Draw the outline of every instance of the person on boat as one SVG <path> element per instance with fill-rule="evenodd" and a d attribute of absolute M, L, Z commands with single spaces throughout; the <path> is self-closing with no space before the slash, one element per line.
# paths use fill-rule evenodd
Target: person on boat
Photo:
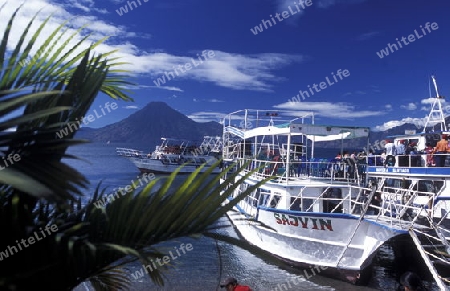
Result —
<path fill-rule="evenodd" d="M 389 140 L 385 140 L 385 146 L 386 156 L 392 155 L 392 156 L 396 155 L 396 149 L 394 144 L 391 140 L 387 139 Z"/>
<path fill-rule="evenodd" d="M 391 140 L 386 140 L 385 149 L 386 153 L 385 166 L 394 166 L 395 164 L 395 155 L 397 154 L 395 145 L 394 144 Z"/>
<path fill-rule="evenodd" d="M 343 159 L 347 159 L 351 157 L 350 156 L 347 151 L 344 151 L 343 154 Z"/>
<path fill-rule="evenodd" d="M 408 156 L 405 155 L 405 151 L 406 149 L 405 145 L 406 141 L 401 139 L 395 147 L 396 154 L 398 157 L 398 166 L 403 167 L 409 166 L 408 165 Z"/>
<path fill-rule="evenodd" d="M 249 286 L 239 285 L 236 278 L 231 277 L 229 277 L 225 279 L 220 285 L 221 288 L 226 288 L 226 291 L 252 291 L 252 290 Z"/>
<path fill-rule="evenodd" d="M 345 164 L 344 165 L 344 172 L 346 176 L 345 178 L 354 178 L 355 167 L 356 165 L 355 161 L 347 151 L 344 151 L 343 160 Z"/>
<path fill-rule="evenodd" d="M 444 135 L 442 135 L 441 140 L 438 142 L 437 143 L 435 148 L 434 149 L 434 154 L 438 154 L 436 156 L 436 163 L 438 167 L 443 167 L 445 166 L 445 162 L 447 155 L 448 150 L 449 152 L 448 145 L 448 136 Z"/>
<path fill-rule="evenodd" d="M 429 289 L 425 288 L 419 276 L 416 274 L 412 272 L 405 272 L 400 278 L 400 282 L 401 286 L 397 289 L 399 290 L 412 291 L 425 291 Z"/>
<path fill-rule="evenodd" d="M 426 154 L 426 166 L 429 167 L 435 167 L 436 165 L 433 154 L 434 150 L 434 148 L 430 145 L 432 144 L 428 142 L 427 144 L 426 142 L 426 146 L 424 150 L 424 151 Z"/>
<path fill-rule="evenodd" d="M 375 157 L 373 153 L 373 151 L 371 148 L 368 153 L 367 163 L 369 166 L 373 166 L 377 165 L 375 163 Z"/>
<path fill-rule="evenodd" d="M 382 201 L 381 192 L 377 191 L 377 193 L 376 191 L 372 197 L 370 204 L 369 209 L 374 215 L 378 215 L 380 209 L 377 207 L 381 207 L 382 203 Z"/>
<path fill-rule="evenodd" d="M 417 149 L 417 145 L 416 142 L 410 142 L 406 148 L 405 153 L 408 157 L 410 162 L 409 166 L 414 167 L 420 167 L 421 165 Z"/>
<path fill-rule="evenodd" d="M 379 158 L 381 163 L 378 165 L 384 165 L 386 160 L 386 151 L 383 151 L 380 156 Z"/>

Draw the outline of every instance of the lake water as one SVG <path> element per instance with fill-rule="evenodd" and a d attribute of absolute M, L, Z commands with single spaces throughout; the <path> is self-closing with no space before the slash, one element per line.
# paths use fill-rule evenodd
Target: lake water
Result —
<path fill-rule="evenodd" d="M 261 254 L 254 254 L 242 248 L 204 237 L 199 239 L 184 238 L 164 246 L 174 250 L 170 263 L 175 266 L 165 273 L 165 287 L 157 287 L 150 280 L 147 275 L 140 277 L 143 266 L 138 263 L 130 264 L 128 268 L 130 272 L 130 279 L 133 283 L 131 290 L 225 290 L 218 287 L 219 281 L 228 276 L 235 276 L 241 284 L 252 286 L 254 291 L 307 290 L 396 290 L 398 284 L 396 280 L 404 270 L 405 266 L 401 266 L 401 262 L 394 262 L 390 246 L 383 246 L 374 259 L 373 276 L 368 286 L 354 286 L 347 283 L 324 277 L 319 274 L 313 276 L 310 269 L 300 270 L 267 255 Z M 66 161 L 85 175 L 91 182 L 90 188 L 86 193 L 86 201 L 101 181 L 103 187 L 107 187 L 109 194 L 114 188 L 128 186 L 131 180 L 136 179 L 139 175 L 137 168 L 128 160 L 116 155 L 115 148 L 130 145 L 116 144 L 93 144 L 72 147 L 69 152 L 83 159 Z M 224 217 L 217 223 L 229 226 L 221 230 L 232 236 L 237 236 L 228 219 Z M 336 150 L 325 150 L 316 153 L 329 158 L 334 156 Z M 88 290 L 94 290 L 87 284 L 81 284 L 75 291 Z M 181 248 L 181 243 L 190 244 L 189 248 Z M 434 287 L 430 286 L 432 290 L 439 290 Z"/>

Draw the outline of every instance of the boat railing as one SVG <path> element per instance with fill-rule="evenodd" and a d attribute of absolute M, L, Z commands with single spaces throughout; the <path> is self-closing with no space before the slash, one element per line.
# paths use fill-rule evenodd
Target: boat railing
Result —
<path fill-rule="evenodd" d="M 314 202 L 306 209 L 306 213 L 312 210 L 314 206 L 315 205 L 319 205 L 323 203 L 324 202 L 334 202 L 331 209 L 330 208 L 327 212 L 331 213 L 335 213 L 342 212 L 340 209 L 343 209 L 343 212 L 347 212 L 349 211 L 344 208 L 344 202 L 348 201 L 352 201 L 350 192 L 343 197 L 342 198 L 330 197 L 326 197 L 328 192 L 326 191 L 330 188 L 326 188 L 318 197 L 312 197 L 303 196 L 304 199 L 312 199 L 314 198 Z"/>
<path fill-rule="evenodd" d="M 432 204 L 436 194 L 432 192 L 424 192 L 415 190 L 391 187 L 384 187 L 383 195 L 378 191 L 377 191 L 381 198 L 381 201 L 376 202 L 375 200 L 364 202 L 369 203 L 367 214 L 376 216 L 375 221 L 381 220 L 390 222 L 391 224 L 396 223 L 402 225 L 412 226 L 421 217 L 432 217 Z"/>
<path fill-rule="evenodd" d="M 402 155 L 393 155 L 389 156 L 381 155 L 373 155 L 364 157 L 368 166 L 383 166 L 406 167 L 450 167 L 450 155 L 446 153 L 422 153 L 420 152 L 416 154 Z"/>
<path fill-rule="evenodd" d="M 360 164 L 344 160 L 338 161 L 326 159 L 318 159 L 314 158 L 307 160 L 289 160 L 289 166 L 286 157 L 276 156 L 277 157 L 263 158 L 240 158 L 235 159 L 243 164 L 246 161 L 251 160 L 247 167 L 246 171 L 251 171 L 255 169 L 260 169 L 253 175 L 262 178 L 273 176 L 277 176 L 279 182 L 307 179 L 322 179 L 339 182 L 361 183 L 366 171 L 365 164 Z"/>
<path fill-rule="evenodd" d="M 304 192 L 305 188 L 299 188 L 299 192 L 295 194 L 291 193 L 287 205 L 276 205 L 283 199 L 279 199 L 285 194 L 280 193 L 266 192 L 262 189 L 245 198 L 246 203 L 242 205 L 246 213 L 255 215 L 258 207 L 276 208 L 287 209 L 293 211 L 331 213 L 341 213 L 359 216 L 365 216 L 365 218 L 385 224 L 395 228 L 399 227 L 407 229 L 416 225 L 422 225 L 433 217 L 432 212 L 433 201 L 436 197 L 436 193 L 420 191 L 409 189 L 391 187 L 387 189 L 385 187 L 382 197 L 379 189 L 367 187 L 361 187 L 354 185 L 347 185 L 345 192 L 341 185 L 332 184 L 324 188 L 319 195 L 314 195 Z M 383 199 L 378 200 L 377 196 Z"/>

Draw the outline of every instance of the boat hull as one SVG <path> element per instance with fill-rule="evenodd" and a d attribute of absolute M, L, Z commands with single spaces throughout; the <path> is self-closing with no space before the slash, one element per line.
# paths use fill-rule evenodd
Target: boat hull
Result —
<path fill-rule="evenodd" d="M 130 161 L 143 173 L 150 173 L 169 174 L 173 172 L 179 168 L 179 173 L 184 174 L 192 173 L 200 167 L 200 164 L 193 165 L 185 164 L 187 165 L 179 164 L 168 164 L 170 163 L 164 164 L 161 160 L 153 159 L 136 158 L 130 157 Z M 204 172 L 209 169 L 209 164 L 202 168 L 199 172 Z M 213 169 L 212 173 L 218 173 L 222 170 L 218 167 Z"/>
<path fill-rule="evenodd" d="M 259 248 L 277 258 L 301 268 L 310 268 L 323 275 L 335 278 L 358 285 L 365 285 L 370 277 L 370 268 L 373 257 L 380 246 L 389 239 L 404 232 L 389 230 L 383 225 L 363 220 L 359 222 L 358 217 L 340 214 L 326 214 L 293 212 L 273 209 L 259 209 L 256 222 L 245 219 L 246 215 L 242 211 L 241 206 L 233 211 L 227 212 L 228 216 L 237 229 L 242 238 Z M 308 271 L 309 275 L 313 271 Z"/>

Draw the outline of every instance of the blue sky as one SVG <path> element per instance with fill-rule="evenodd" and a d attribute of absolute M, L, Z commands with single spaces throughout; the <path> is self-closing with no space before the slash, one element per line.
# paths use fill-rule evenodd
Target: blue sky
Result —
<path fill-rule="evenodd" d="M 298 4 L 300 0 L 240 0 L 218 1 L 196 0 L 136 0 L 132 1 L 110 0 L 70 0 L 64 1 L 26 0 L 18 21 L 20 30 L 39 8 L 43 8 L 38 22 L 53 11 L 54 15 L 49 27 L 54 27 L 66 19 L 72 19 L 69 24 L 75 29 L 87 23 L 93 40 L 106 36 L 111 36 L 97 51 L 104 52 L 119 48 L 117 55 L 130 64 L 123 67 L 131 71 L 130 80 L 138 84 L 133 90 L 134 103 L 118 102 L 119 108 L 92 122 L 89 126 L 98 127 L 121 120 L 152 101 L 163 101 L 175 109 L 197 121 L 217 121 L 224 114 L 241 109 L 288 109 L 294 114 L 299 111 L 314 111 L 316 123 L 365 126 L 382 129 L 401 124 L 406 121 L 419 121 L 429 113 L 429 85 L 431 74 L 436 76 L 440 95 L 450 96 L 450 55 L 448 51 L 450 37 L 449 0 L 418 1 L 414 0 L 312 0 Z M 4 29 L 8 17 L 18 4 L 10 0 L 0 14 L 0 32 Z M 315 84 L 319 90 L 304 100 L 289 103 L 300 91 L 306 91 Z M 100 95 L 91 109 L 99 108 L 111 99 Z M 326 83 L 340 70 L 348 70 L 348 76 Z M 157 79 L 165 75 L 170 76 L 170 71 L 174 76 L 157 86 Z M 380 59 L 380 51 L 387 48 L 389 43 L 393 49 Z M 185 69 L 176 76 L 174 70 L 179 66 Z M 410 34 L 416 35 L 413 42 L 407 41 Z M 408 44 L 397 43 L 403 36 Z M 205 51 L 201 64 L 197 58 Z M 260 31 L 255 35 L 255 26 L 260 26 Z M 437 95 L 432 87 L 431 96 Z M 436 25 L 425 28 L 427 23 Z M 265 19 L 267 28 L 262 24 Z"/>

